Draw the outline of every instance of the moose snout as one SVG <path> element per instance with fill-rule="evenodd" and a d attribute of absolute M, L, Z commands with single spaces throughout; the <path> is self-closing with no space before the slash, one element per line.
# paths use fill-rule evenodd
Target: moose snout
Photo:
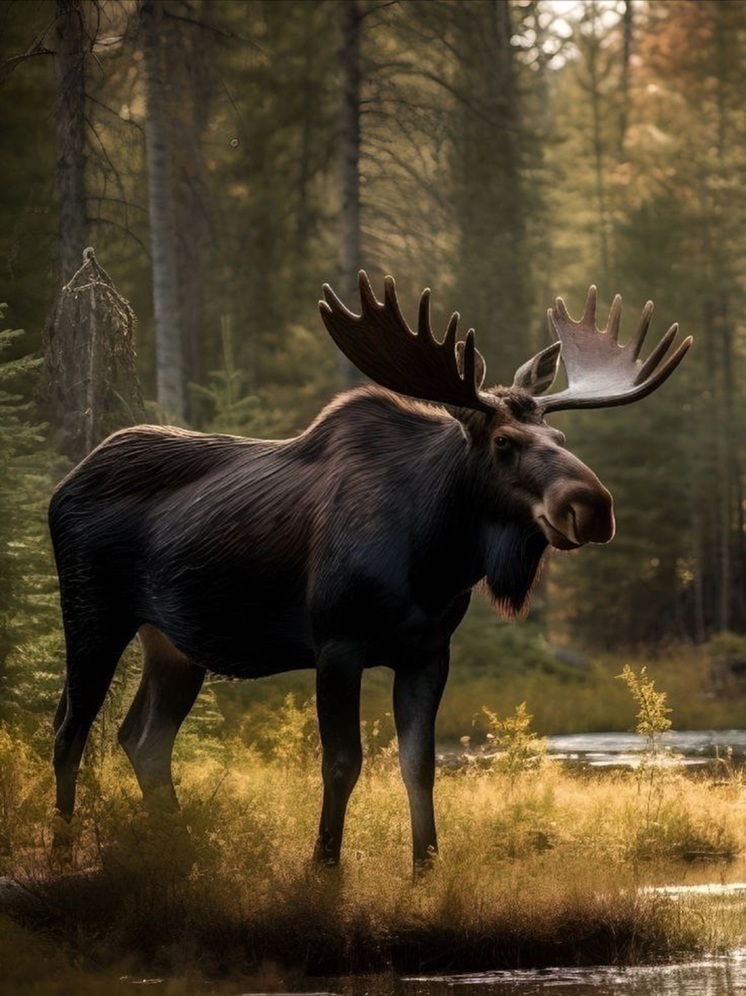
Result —
<path fill-rule="evenodd" d="M 590 542 L 607 543 L 613 538 L 615 526 L 612 495 L 598 480 L 571 483 L 564 483 L 550 487 L 541 504 L 535 511 L 535 518 L 550 544 L 559 549 L 573 549 Z"/>

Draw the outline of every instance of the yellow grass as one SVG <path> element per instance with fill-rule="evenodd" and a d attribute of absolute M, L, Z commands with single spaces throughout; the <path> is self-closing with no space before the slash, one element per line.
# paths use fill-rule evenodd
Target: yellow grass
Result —
<path fill-rule="evenodd" d="M 320 788 L 317 760 L 303 730 L 304 715 L 296 710 L 262 757 L 239 744 L 203 740 L 187 730 L 176 764 L 184 816 L 145 817 L 134 781 L 120 752 L 94 741 L 91 758 L 82 772 L 78 813 L 72 827 L 73 864 L 61 867 L 50 847 L 51 778 L 46 761 L 27 746 L 22 752 L 6 730 L 0 741 L 0 837 L 4 842 L 0 871 L 27 884 L 21 907 L 11 905 L 12 919 L 0 917 L 0 950 L 26 952 L 14 962 L 18 992 L 31 991 L 40 949 L 61 979 L 73 959 L 92 969 L 216 977 L 267 970 L 268 964 L 299 973 L 399 970 L 481 970 L 512 965 L 638 961 L 737 946 L 746 940 L 746 921 L 738 904 L 699 896 L 670 897 L 647 887 L 746 878 L 746 794 L 740 773 L 728 770 L 718 780 L 649 768 L 640 773 L 570 774 L 551 761 L 517 777 L 477 765 L 438 777 L 436 793 L 442 852 L 430 876 L 411 882 L 409 819 L 393 748 L 378 749 L 369 760 L 350 806 L 342 868 L 321 873 L 308 864 L 317 823 Z"/>

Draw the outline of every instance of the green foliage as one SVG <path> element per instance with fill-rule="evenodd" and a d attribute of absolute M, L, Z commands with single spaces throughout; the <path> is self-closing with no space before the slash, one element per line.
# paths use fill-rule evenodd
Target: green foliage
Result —
<path fill-rule="evenodd" d="M 29 375 L 38 370 L 41 360 L 37 357 L 22 355 L 9 359 L 0 359 L 0 464 L 4 477 L 8 475 L 10 461 L 14 457 L 28 450 L 35 444 L 42 441 L 43 426 L 29 423 L 28 417 L 32 412 L 32 405 L 13 389 L 14 385 L 22 380 L 28 382 Z M 22 329 L 0 329 L 0 357 L 10 351 L 15 352 L 19 341 L 25 335 Z M 0 322 L 4 321 L 8 306 L 4 302 L 0 306 Z"/>
<path fill-rule="evenodd" d="M 296 766 L 304 768 L 312 761 L 316 761 L 320 755 L 320 748 L 316 716 L 315 699 L 309 699 L 299 704 L 294 693 L 287 693 L 280 707 L 270 710 L 265 710 L 262 723 L 254 730 L 252 742 L 262 755 L 278 762 L 284 769 L 288 770 Z"/>
<path fill-rule="evenodd" d="M 31 687 L 35 684 L 38 670 L 44 670 L 44 663 L 34 670 L 16 669 L 18 662 L 17 648 L 27 640 L 52 629 L 55 610 L 55 583 L 46 528 L 46 504 L 53 485 L 56 461 L 40 447 L 45 427 L 35 420 L 34 405 L 27 399 L 32 391 L 40 360 L 21 353 L 10 359 L 1 357 L 9 352 L 18 354 L 23 332 L 9 329 L 0 331 L 0 685 L 1 692 L 0 715 L 9 713 L 14 695 L 26 707 Z M 11 679 L 11 670 L 14 679 L 20 676 L 21 688 Z M 5 305 L 0 307 L 0 321 L 5 313 Z M 35 688 L 30 697 L 32 701 L 36 699 Z"/>
<path fill-rule="evenodd" d="M 668 716 L 672 710 L 666 705 L 667 694 L 656 690 L 654 680 L 648 676 L 645 665 L 637 673 L 627 664 L 618 678 L 623 681 L 638 708 L 635 731 L 645 738 L 645 747 L 636 769 L 638 787 L 645 800 L 644 817 L 639 826 L 633 842 L 632 851 L 638 857 L 649 859 L 664 851 L 670 851 L 674 840 L 686 839 L 692 835 L 684 831 L 674 809 L 672 818 L 666 818 L 666 791 L 671 785 L 671 774 L 667 764 L 670 760 L 670 752 L 661 746 L 660 736 L 672 727 Z"/>
<path fill-rule="evenodd" d="M 495 713 L 486 707 L 482 706 L 482 713 L 486 717 L 488 730 L 486 736 L 489 743 L 497 752 L 492 761 L 494 769 L 507 776 L 511 791 L 519 775 L 540 770 L 544 762 L 548 743 L 531 729 L 532 716 L 527 712 L 526 703 L 523 702 L 517 706 L 513 715 L 502 719 Z"/>
<path fill-rule="evenodd" d="M 743 677 L 746 660 L 746 636 L 728 631 L 723 631 L 714 635 L 704 648 L 706 656 L 710 663 L 712 682 L 713 687 L 716 693 L 737 694 L 738 687 Z"/>
<path fill-rule="evenodd" d="M 657 753 L 660 747 L 660 736 L 672 727 L 668 717 L 672 710 L 666 705 L 667 694 L 656 690 L 654 680 L 647 674 L 647 669 L 644 665 L 639 673 L 635 673 L 629 665 L 625 665 L 619 677 L 624 683 L 638 707 L 636 732 L 645 738 L 647 750 L 652 754 Z"/>
<path fill-rule="evenodd" d="M 201 414 L 200 424 L 203 431 L 234 434 L 257 438 L 270 438 L 288 436 L 297 428 L 297 415 L 294 405 L 277 404 L 277 393 L 264 391 L 252 392 L 248 390 L 250 377 L 246 370 L 239 368 L 236 363 L 234 341 L 229 322 L 224 320 L 222 332 L 222 368 L 209 372 L 207 385 L 189 384 L 192 395 Z"/>
<path fill-rule="evenodd" d="M 48 795 L 51 790 L 51 771 L 47 758 L 42 758 L 19 729 L 0 723 L 0 875 L 10 874 L 17 866 L 17 858 L 28 848 L 41 845 L 44 837 L 44 823 L 48 810 Z"/>

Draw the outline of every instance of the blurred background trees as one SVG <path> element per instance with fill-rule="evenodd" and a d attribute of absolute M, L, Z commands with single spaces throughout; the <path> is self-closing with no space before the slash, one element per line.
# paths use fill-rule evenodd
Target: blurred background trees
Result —
<path fill-rule="evenodd" d="M 655 332 L 678 320 L 697 342 L 681 371 L 656 396 L 633 408 L 557 416 L 572 448 L 595 469 L 617 497 L 618 535 L 611 546 L 553 558 L 533 618 L 548 643 L 609 650 L 705 641 L 723 630 L 746 634 L 746 546 L 744 540 L 744 411 L 740 385 L 744 361 L 746 107 L 744 101 L 746 3 L 738 0 L 163 0 L 4 0 L 0 9 L 0 111 L 3 128 L 3 182 L 0 186 L 0 298 L 8 302 L 7 321 L 27 334 L 3 338 L 2 370 L 14 372 L 14 400 L 0 403 L 0 436 L 5 478 L 0 496 L 0 647 L 10 646 L 30 619 L 48 619 L 24 599 L 24 556 L 39 574 L 41 518 L 17 513 L 32 452 L 40 505 L 64 467 L 38 438 L 34 364 L 15 365 L 40 351 L 46 317 L 89 242 L 138 317 L 138 371 L 151 418 L 252 435 L 281 436 L 299 430 L 350 377 L 318 319 L 315 302 L 325 279 L 351 297 L 350 280 L 362 264 L 375 279 L 393 272 L 410 315 L 422 286 L 431 285 L 436 328 L 456 308 L 476 331 L 493 381 L 508 381 L 517 365 L 546 341 L 545 309 L 559 293 L 577 315 L 592 281 L 607 306 L 618 290 L 625 296 L 624 334 L 629 334 L 646 299 L 656 301 Z M 483 647 L 483 627 L 499 625 L 481 613 L 463 638 Z"/>

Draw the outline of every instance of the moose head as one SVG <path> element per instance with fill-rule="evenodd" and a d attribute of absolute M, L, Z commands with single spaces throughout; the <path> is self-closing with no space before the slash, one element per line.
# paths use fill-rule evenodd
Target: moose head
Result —
<path fill-rule="evenodd" d="M 561 297 L 547 313 L 552 344 L 528 360 L 515 373 L 512 386 L 483 389 L 487 367 L 475 344 L 475 332 L 471 328 L 461 342 L 458 338 L 459 312 L 453 313 L 441 342 L 436 339 L 430 323 L 430 289 L 422 291 L 416 333 L 403 319 L 392 276 L 385 277 L 383 302 L 376 299 L 365 271 L 359 272 L 361 315 L 352 314 L 341 302 L 329 285 L 324 285 L 325 298 L 319 305 L 322 317 L 335 343 L 354 365 L 375 382 L 399 394 L 444 405 L 464 427 L 472 441 L 487 452 L 493 465 L 494 505 L 515 514 L 521 508 L 531 516 L 550 546 L 567 551 L 591 542 L 608 542 L 614 535 L 613 499 L 594 474 L 564 447 L 564 435 L 546 424 L 544 416 L 560 410 L 609 407 L 632 403 L 651 393 L 671 375 L 693 342 L 690 336 L 671 352 L 679 325 L 673 324 L 643 363 L 639 358 L 653 312 L 652 301 L 645 304 L 632 342 L 619 344 L 621 297 L 615 296 L 605 328 L 596 326 L 597 289 L 590 286 L 582 319 L 573 322 Z M 555 379 L 560 361 L 566 370 L 567 389 L 547 394 Z"/>

